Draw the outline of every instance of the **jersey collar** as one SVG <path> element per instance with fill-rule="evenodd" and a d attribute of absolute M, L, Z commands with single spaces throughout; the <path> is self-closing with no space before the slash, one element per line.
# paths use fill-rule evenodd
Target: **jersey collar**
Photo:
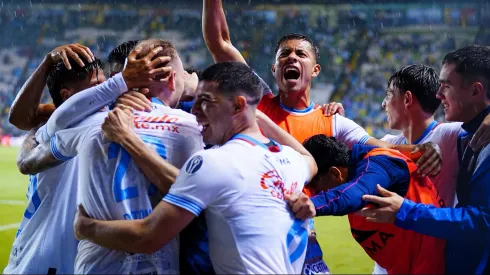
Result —
<path fill-rule="evenodd" d="M 290 108 L 284 105 L 280 102 L 279 103 L 281 107 L 281 108 L 290 113 L 305 114 L 313 110 L 315 106 L 315 105 L 312 101 L 308 108 L 301 110 Z"/>
<path fill-rule="evenodd" d="M 269 144 L 266 144 L 262 143 L 255 139 L 247 135 L 241 134 L 236 134 L 229 140 L 241 140 L 246 142 L 254 146 L 258 145 L 259 146 L 269 151 L 274 152 L 278 152 L 282 151 L 282 145 L 271 139 Z"/>
<path fill-rule="evenodd" d="M 152 103 L 161 105 L 166 106 L 161 100 L 155 97 L 152 97 L 151 100 Z"/>
<path fill-rule="evenodd" d="M 415 145 L 419 144 L 438 124 L 438 122 L 436 121 L 432 121 L 424 131 L 420 137 L 414 142 L 412 143 Z M 407 144 L 407 141 L 405 137 L 405 141 L 404 139 L 403 144 Z"/>

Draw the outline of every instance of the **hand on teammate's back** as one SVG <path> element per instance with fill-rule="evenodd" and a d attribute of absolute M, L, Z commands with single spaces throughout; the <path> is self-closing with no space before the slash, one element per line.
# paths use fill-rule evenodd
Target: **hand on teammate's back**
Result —
<path fill-rule="evenodd" d="M 126 137 L 132 133 L 131 123 L 133 122 L 134 118 L 132 113 L 130 109 L 126 108 L 127 109 L 120 108 L 116 108 L 112 111 L 111 111 L 105 119 L 102 125 L 102 131 L 105 137 L 110 140 L 117 143 L 121 143 Z"/>
<path fill-rule="evenodd" d="M 147 98 L 145 94 L 141 92 L 130 91 L 122 95 L 116 100 L 116 104 L 115 107 L 118 108 L 133 110 L 142 111 L 151 111 L 152 109 L 152 105 L 151 101 Z"/>
<path fill-rule="evenodd" d="M 332 103 L 324 104 L 321 107 L 322 111 L 325 116 L 332 116 L 336 114 L 338 114 L 342 116 L 345 116 L 345 110 L 342 104 L 340 103 L 334 102 L 330 102 Z"/>
<path fill-rule="evenodd" d="M 82 56 L 86 61 L 91 62 L 95 61 L 95 57 L 89 48 L 85 46 L 76 43 L 74 44 L 65 45 L 57 47 L 50 52 L 46 57 L 49 62 L 54 65 L 60 61 L 63 61 L 67 69 L 71 70 L 72 69 L 69 58 L 73 59 L 77 62 L 79 66 L 83 67 L 86 65 L 79 56 Z"/>
<path fill-rule="evenodd" d="M 486 117 L 478 129 L 473 136 L 471 140 L 469 145 L 473 151 L 473 152 L 477 152 L 479 151 L 488 144 L 490 143 L 490 115 L 487 115 Z"/>
<path fill-rule="evenodd" d="M 296 218 L 304 220 L 315 217 L 316 215 L 316 211 L 312 201 L 311 201 L 307 195 L 301 192 L 297 192 L 291 196 L 286 195 L 285 198 L 287 200 L 290 207 Z"/>
<path fill-rule="evenodd" d="M 423 153 L 416 163 L 417 167 L 418 167 L 417 171 L 420 175 L 425 176 L 434 176 L 438 175 L 441 170 L 442 166 L 442 156 L 441 151 L 438 145 L 431 142 L 426 143 L 417 145 L 415 149 L 410 153 L 414 154 L 418 152 Z"/>
<path fill-rule="evenodd" d="M 367 202 L 373 203 L 378 205 L 378 207 L 366 207 L 357 212 L 356 214 L 366 217 L 366 220 L 371 222 L 386 223 L 394 223 L 396 219 L 396 216 L 404 201 L 404 198 L 393 192 L 391 192 L 385 189 L 378 184 L 377 186 L 377 190 L 380 196 L 370 195 L 365 195 L 361 198 Z"/>
<path fill-rule="evenodd" d="M 85 239 L 85 236 L 83 235 L 84 227 L 86 222 L 89 218 L 88 214 L 85 210 L 83 206 L 81 204 L 77 206 L 79 207 L 78 208 L 74 221 L 73 226 L 75 237 L 78 241 Z"/>
<path fill-rule="evenodd" d="M 138 55 L 142 52 L 142 47 L 138 46 L 132 51 L 128 57 L 126 66 L 122 73 L 122 75 L 128 89 L 145 88 L 149 88 L 153 82 L 163 82 L 167 81 L 173 71 L 171 66 L 163 66 L 168 63 L 171 59 L 169 56 L 159 56 L 155 57 L 162 49 L 162 47 L 157 47 L 149 51 L 144 57 L 138 58 Z"/>

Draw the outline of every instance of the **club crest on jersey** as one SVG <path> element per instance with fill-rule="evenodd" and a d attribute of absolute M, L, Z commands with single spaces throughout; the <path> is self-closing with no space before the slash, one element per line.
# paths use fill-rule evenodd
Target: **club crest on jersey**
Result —
<path fill-rule="evenodd" d="M 195 156 L 190 160 L 188 161 L 185 171 L 190 175 L 191 175 L 198 171 L 201 167 L 203 163 L 203 159 L 202 157 L 198 155 L 199 156 Z"/>

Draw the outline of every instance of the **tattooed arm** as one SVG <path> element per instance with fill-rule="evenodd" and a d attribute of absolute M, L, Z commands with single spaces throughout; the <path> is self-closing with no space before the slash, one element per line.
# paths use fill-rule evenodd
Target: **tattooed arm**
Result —
<path fill-rule="evenodd" d="M 64 161 L 62 161 L 57 159 L 53 156 L 49 142 L 45 142 L 41 144 L 38 143 L 35 138 L 35 134 L 38 128 L 37 127 L 30 130 L 26 138 L 22 144 L 17 160 L 17 165 L 20 172 L 25 175 L 30 174 L 36 174 L 43 171 L 47 169 L 58 165 Z"/>

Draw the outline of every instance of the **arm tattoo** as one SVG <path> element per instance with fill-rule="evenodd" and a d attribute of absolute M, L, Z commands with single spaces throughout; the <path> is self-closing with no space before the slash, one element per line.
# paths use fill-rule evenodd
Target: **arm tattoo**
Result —
<path fill-rule="evenodd" d="M 19 171 L 23 174 L 36 174 L 58 165 L 62 163 L 62 161 L 57 160 L 51 153 L 50 143 L 48 142 L 40 144 L 35 140 L 35 134 L 38 128 L 32 128 L 29 132 L 21 147 L 18 158 L 17 164 Z"/>

